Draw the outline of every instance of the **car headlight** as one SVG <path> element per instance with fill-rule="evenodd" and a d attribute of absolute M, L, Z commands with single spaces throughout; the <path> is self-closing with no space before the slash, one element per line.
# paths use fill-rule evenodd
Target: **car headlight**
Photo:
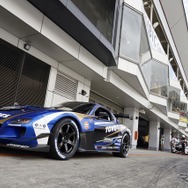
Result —
<path fill-rule="evenodd" d="M 32 119 L 30 118 L 17 118 L 19 119 L 15 119 L 9 123 L 7 124 L 10 126 L 21 126 L 22 124 L 26 124 L 30 122 Z"/>

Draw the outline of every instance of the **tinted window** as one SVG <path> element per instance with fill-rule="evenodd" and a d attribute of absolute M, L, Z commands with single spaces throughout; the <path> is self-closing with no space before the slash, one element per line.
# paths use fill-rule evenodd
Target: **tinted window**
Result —
<path fill-rule="evenodd" d="M 99 117 L 100 119 L 104 119 L 110 121 L 114 120 L 113 119 L 110 112 L 109 111 L 105 109 L 100 107 L 101 108 L 98 108 L 95 112 L 95 116 Z"/>
<path fill-rule="evenodd" d="M 80 10 L 97 28 L 111 43 L 112 38 L 113 22 L 114 19 L 115 3 L 117 1 L 113 0 L 71 0 Z"/>
<path fill-rule="evenodd" d="M 60 104 L 54 107 L 57 109 L 62 109 L 62 110 L 64 109 L 68 110 L 69 109 L 71 111 L 85 114 L 89 114 L 89 113 L 93 108 L 95 105 L 94 103 L 78 102 L 67 102 Z"/>

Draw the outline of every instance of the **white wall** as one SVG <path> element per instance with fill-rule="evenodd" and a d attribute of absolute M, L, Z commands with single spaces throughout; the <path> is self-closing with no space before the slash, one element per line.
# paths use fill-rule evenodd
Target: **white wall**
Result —
<path fill-rule="evenodd" d="M 160 122 L 150 122 L 149 125 L 149 149 L 155 150 L 159 150 L 159 144 L 160 128 Z"/>
<path fill-rule="evenodd" d="M 57 68 L 51 67 L 51 69 L 49 79 L 46 96 L 45 103 L 44 105 L 47 107 L 51 106 L 67 101 L 71 100 L 69 99 L 68 99 L 55 93 L 54 93 L 56 77 L 57 76 L 57 72 L 60 72 L 69 76 L 78 82 L 77 88 L 77 92 L 75 100 L 80 101 L 89 101 L 90 88 L 91 82 L 87 79 L 73 71 L 62 64 L 60 63 L 58 63 L 58 67 Z M 87 92 L 88 93 L 84 96 L 80 94 L 81 90 L 83 90 Z"/>
<path fill-rule="evenodd" d="M 124 2 L 136 9 L 141 12 L 143 11 L 143 1 L 141 0 L 124 0 Z"/>

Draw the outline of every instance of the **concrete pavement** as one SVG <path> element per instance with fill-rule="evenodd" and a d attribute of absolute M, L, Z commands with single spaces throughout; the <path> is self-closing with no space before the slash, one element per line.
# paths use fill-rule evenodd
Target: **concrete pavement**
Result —
<path fill-rule="evenodd" d="M 167 152 L 144 150 L 131 150 L 130 155 L 126 158 L 121 158 L 115 157 L 110 154 L 98 153 L 80 153 L 69 160 L 65 161 L 59 161 L 48 158 L 46 153 L 27 152 L 25 151 L 5 149 L 0 149 L 0 188 L 18 188 L 22 187 L 33 188 L 57 188 L 62 187 L 69 188 L 104 188 L 108 187 L 137 188 L 154 188 L 158 187 L 173 188 L 179 187 L 184 188 L 188 187 L 187 177 L 188 171 L 188 164 L 187 166 L 188 157 Z"/>

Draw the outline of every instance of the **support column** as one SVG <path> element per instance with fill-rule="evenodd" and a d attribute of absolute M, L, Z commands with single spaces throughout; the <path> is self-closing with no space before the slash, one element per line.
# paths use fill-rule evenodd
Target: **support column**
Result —
<path fill-rule="evenodd" d="M 170 144 L 172 132 L 173 131 L 169 128 L 170 129 L 164 129 L 164 150 L 166 151 L 170 151 Z"/>
<path fill-rule="evenodd" d="M 149 125 L 149 149 L 154 150 L 159 150 L 159 142 L 160 128 L 159 130 L 160 126 L 160 122 L 150 122 Z"/>
<path fill-rule="evenodd" d="M 133 116 L 133 120 L 127 119 L 125 119 L 125 123 L 124 124 L 131 130 L 132 134 L 132 149 L 136 149 L 138 137 L 138 124 L 139 110 L 135 108 L 126 108 L 125 110 L 125 114 L 128 114 Z"/>

